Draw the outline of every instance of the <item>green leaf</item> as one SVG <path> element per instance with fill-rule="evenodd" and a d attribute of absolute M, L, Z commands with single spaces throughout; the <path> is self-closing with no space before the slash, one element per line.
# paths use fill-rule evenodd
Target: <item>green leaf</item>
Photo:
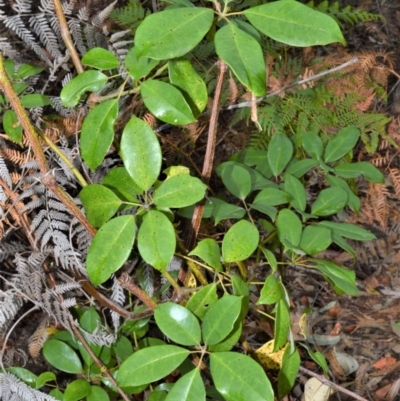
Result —
<path fill-rule="evenodd" d="M 286 192 L 279 189 L 273 188 L 267 188 L 259 192 L 252 203 L 252 208 L 255 205 L 266 205 L 275 206 L 288 203 L 291 201 L 291 196 Z"/>
<path fill-rule="evenodd" d="M 91 392 L 86 397 L 86 401 L 109 401 L 110 399 L 108 393 L 102 388 L 98 386 L 93 386 L 92 384 L 91 388 Z"/>
<path fill-rule="evenodd" d="M 125 201 L 132 202 L 139 202 L 134 195 L 141 195 L 143 191 L 132 179 L 125 167 L 115 167 L 109 171 L 102 181 L 102 184 L 106 187 L 110 189 L 121 199 Z"/>
<path fill-rule="evenodd" d="M 276 352 L 282 348 L 286 344 L 287 340 L 288 333 L 290 328 L 290 317 L 289 308 L 285 300 L 286 299 L 281 299 L 276 306 L 276 314 L 274 328 L 274 347 L 273 352 Z"/>
<path fill-rule="evenodd" d="M 282 360 L 282 366 L 279 372 L 278 381 L 278 395 L 279 399 L 283 399 L 292 389 L 295 383 L 299 371 L 300 363 L 300 356 L 296 348 L 292 354 L 291 352 L 291 348 L 287 347 L 284 353 Z"/>
<path fill-rule="evenodd" d="M 49 396 L 50 395 L 58 400 L 63 401 L 63 393 L 57 388 L 55 388 L 49 392 Z"/>
<path fill-rule="evenodd" d="M 220 262 L 221 256 L 220 248 L 215 240 L 211 238 L 207 238 L 200 241 L 195 248 L 187 255 L 191 256 L 193 255 L 197 256 L 206 262 L 210 266 L 217 270 L 217 271 L 222 272 L 223 270 Z"/>
<path fill-rule="evenodd" d="M 36 75 L 43 71 L 46 68 L 23 63 L 19 67 L 17 72 L 14 76 L 15 79 L 25 79 L 32 76 Z"/>
<path fill-rule="evenodd" d="M 276 272 L 278 270 L 278 266 L 276 258 L 274 254 L 269 249 L 265 249 L 267 248 L 260 246 L 262 247 L 260 247 L 272 270 L 274 272 Z"/>
<path fill-rule="evenodd" d="M 300 211 L 304 212 L 306 208 L 307 194 L 303 184 L 295 177 L 292 175 L 287 173 L 283 176 L 285 180 L 283 188 L 292 198 L 290 205 L 294 208 Z"/>
<path fill-rule="evenodd" d="M 138 233 L 138 250 L 143 259 L 157 270 L 164 271 L 172 259 L 175 251 L 176 244 L 175 231 L 173 225 L 163 213 L 156 210 L 151 210 L 144 215 L 144 217 Z"/>
<path fill-rule="evenodd" d="M 170 84 L 156 80 L 146 80 L 140 87 L 143 100 L 147 108 L 159 119 L 164 122 L 174 125 L 185 125 L 196 121 L 196 118 L 194 117 L 190 107 L 183 95 L 177 88 Z"/>
<path fill-rule="evenodd" d="M 198 44 L 208 31 L 212 25 L 214 14 L 211 9 L 197 7 L 199 8 L 182 8 L 170 10 L 166 10 L 147 16 L 137 29 L 135 37 L 135 46 L 138 57 L 147 57 L 158 60 L 170 59 L 180 57 L 188 53 Z"/>
<path fill-rule="evenodd" d="M 362 241 L 370 241 L 376 239 L 375 235 L 363 228 L 359 226 L 353 224 L 347 223 L 343 223 L 327 221 L 322 221 L 318 223 L 321 227 L 322 226 L 326 227 L 332 230 L 333 232 L 338 234 L 343 237 L 355 240 Z"/>
<path fill-rule="evenodd" d="M 59 370 L 63 372 L 74 374 L 82 374 L 82 365 L 80 360 L 78 356 L 74 350 L 68 345 L 63 342 L 58 340 L 50 339 L 45 342 L 43 348 L 43 354 L 46 360 L 54 367 Z"/>
<path fill-rule="evenodd" d="M 170 82 L 175 86 L 180 89 L 185 99 L 191 108 L 195 116 L 197 116 L 204 111 L 208 101 L 208 94 L 206 85 L 202 78 L 197 73 L 188 59 L 180 59 L 178 60 L 171 60 L 168 62 L 168 66 Z"/>
<path fill-rule="evenodd" d="M 206 345 L 211 345 L 218 344 L 226 338 L 232 330 L 236 321 L 240 315 L 241 309 L 241 297 L 226 294 L 210 307 L 204 317 L 202 327 L 203 340 Z"/>
<path fill-rule="evenodd" d="M 302 144 L 305 151 L 313 158 L 318 160 L 322 157 L 323 153 L 323 143 L 321 139 L 316 133 L 309 131 L 307 132 L 302 133 Z"/>
<path fill-rule="evenodd" d="M 57 380 L 56 376 L 54 372 L 44 372 L 38 376 L 36 380 L 35 387 L 36 389 L 40 389 L 41 388 L 47 383 L 51 381 L 55 381 Z"/>
<path fill-rule="evenodd" d="M 243 321 L 247 315 L 249 309 L 250 301 L 250 295 L 249 284 L 244 281 L 238 274 L 233 274 L 232 277 L 232 284 L 233 294 L 236 296 L 240 296 L 242 297 L 242 301 L 241 312 L 239 321 Z"/>
<path fill-rule="evenodd" d="M 65 85 L 61 91 L 60 97 L 62 102 L 65 107 L 73 107 L 77 105 L 83 93 L 87 91 L 94 92 L 99 92 L 105 85 L 108 79 L 108 77 L 99 71 L 89 70 L 90 71 L 85 71 L 74 78 Z"/>
<path fill-rule="evenodd" d="M 222 352 L 229 351 L 236 345 L 239 340 L 242 333 L 242 323 L 240 317 L 235 323 L 233 329 L 225 339 L 217 344 L 208 346 L 208 350 L 211 352 Z"/>
<path fill-rule="evenodd" d="M 34 387 L 37 381 L 38 377 L 37 375 L 33 373 L 29 370 L 22 367 L 9 367 L 5 369 L 7 370 L 6 371 L 11 373 L 18 378 L 24 382 Z"/>
<path fill-rule="evenodd" d="M 263 287 L 260 293 L 260 297 L 256 304 L 273 304 L 277 302 L 282 299 L 283 295 L 282 286 L 281 281 L 276 278 L 274 274 L 270 274 L 266 279 L 264 283 Z"/>
<path fill-rule="evenodd" d="M 293 145 L 289 138 L 285 135 L 279 134 L 275 134 L 272 138 L 268 146 L 268 158 L 269 164 L 274 175 L 276 177 L 280 174 L 287 165 L 292 158 L 293 150 Z"/>
<path fill-rule="evenodd" d="M 79 194 L 79 197 L 82 202 L 89 221 L 94 227 L 100 227 L 108 221 L 117 211 L 123 202 L 109 189 L 104 186 L 97 184 L 91 184 L 83 188 Z"/>
<path fill-rule="evenodd" d="M 168 393 L 166 391 L 162 390 L 154 390 L 149 396 L 147 399 L 147 401 L 165 401 L 166 397 Z M 188 1 L 190 0 L 185 0 Z"/>
<path fill-rule="evenodd" d="M 181 174 L 179 175 L 175 175 L 161 183 L 161 185 L 155 190 L 153 200 L 155 205 L 160 208 L 180 208 L 194 204 L 199 201 L 204 197 L 207 186 L 199 179 L 186 174 Z"/>
<path fill-rule="evenodd" d="M 257 203 L 259 204 L 249 204 L 249 206 L 253 209 L 257 210 L 262 213 L 270 217 L 271 220 L 274 221 L 276 217 L 278 210 L 277 208 L 261 203 Z"/>
<path fill-rule="evenodd" d="M 121 387 L 132 386 L 138 386 L 154 382 L 165 377 L 178 367 L 190 353 L 190 351 L 174 345 L 162 345 L 158 346 L 154 346 L 142 349 L 136 352 L 121 364 L 117 374 L 117 382 Z"/>
<path fill-rule="evenodd" d="M 318 45 L 325 45 L 330 43 L 339 42 L 346 45 L 345 40 L 336 21 L 331 17 L 304 5 L 296 1 L 288 1 L 282 0 L 249 8 L 243 12 L 253 26 L 266 35 L 275 40 L 292 46 L 303 47 Z"/>
<path fill-rule="evenodd" d="M 345 190 L 348 195 L 348 205 L 351 209 L 357 213 L 359 212 L 361 205 L 361 203 L 359 197 L 355 195 L 353 191 L 349 186 L 346 181 L 338 177 L 334 176 L 330 174 L 326 174 L 325 177 L 328 183 L 333 187 L 340 187 Z"/>
<path fill-rule="evenodd" d="M 144 57 L 137 58 L 137 54 L 136 47 L 132 47 L 126 56 L 124 60 L 125 66 L 130 74 L 131 78 L 137 81 L 146 76 L 159 64 L 159 60 L 152 60 L 148 58 Z"/>
<path fill-rule="evenodd" d="M 2 118 L 3 126 L 5 132 L 11 140 L 21 145 L 22 145 L 22 141 L 23 131 L 22 127 L 16 114 L 13 110 L 6 110 L 3 115 L 3 120 Z"/>
<path fill-rule="evenodd" d="M 218 301 L 217 290 L 216 284 L 212 283 L 204 287 L 194 294 L 189 300 L 186 306 L 189 310 L 193 312 L 199 319 L 203 319 L 206 313 L 212 305 Z"/>
<path fill-rule="evenodd" d="M 346 241 L 342 236 L 333 231 L 332 236 L 333 242 L 341 248 L 353 256 L 355 262 L 357 256 L 355 251 Z"/>
<path fill-rule="evenodd" d="M 250 35 L 233 24 L 228 24 L 216 32 L 215 39 L 215 47 L 217 55 L 230 67 L 235 75 L 241 83 L 245 86 L 256 96 L 263 96 L 266 92 L 266 69 L 262 50 L 260 44 Z"/>
<path fill-rule="evenodd" d="M 226 202 L 220 199 L 212 197 L 209 197 L 212 207 L 212 216 L 215 220 L 215 226 L 222 220 L 227 219 L 239 219 L 243 218 L 246 213 L 245 209 L 239 206 L 234 205 Z"/>
<path fill-rule="evenodd" d="M 330 140 L 326 145 L 324 157 L 325 163 L 335 161 L 341 158 L 354 148 L 359 138 L 360 134 L 359 130 L 355 127 L 347 127 L 340 130 L 335 137 Z"/>
<path fill-rule="evenodd" d="M 86 262 L 87 271 L 90 279 L 95 286 L 103 283 L 126 262 L 131 252 L 135 237 L 136 229 L 135 218 L 131 214 L 114 218 L 101 227 L 96 234 L 89 249 Z"/>
<path fill-rule="evenodd" d="M 51 104 L 51 101 L 49 97 L 44 95 L 38 94 L 28 94 L 20 97 L 21 104 L 22 104 L 24 108 L 28 108 L 43 107 Z"/>
<path fill-rule="evenodd" d="M 157 179 L 161 169 L 162 159 L 161 147 L 157 138 L 154 132 L 148 124 L 133 115 L 124 128 L 121 140 L 121 154 L 124 165 L 129 174 L 138 187 L 145 191 L 151 187 Z"/>
<path fill-rule="evenodd" d="M 299 343 L 300 345 L 306 349 L 308 353 L 312 360 L 318 364 L 323 370 L 324 374 L 327 376 L 329 375 L 329 368 L 326 360 L 324 356 L 321 352 L 317 351 L 317 352 L 312 351 L 312 350 L 308 344 L 303 343 Z"/>
<path fill-rule="evenodd" d="M 222 259 L 227 263 L 242 261 L 251 256 L 258 246 L 259 238 L 259 231 L 253 224 L 246 220 L 241 220 L 232 226 L 231 226 L 225 235 L 222 244 Z"/>
<path fill-rule="evenodd" d="M 300 244 L 300 248 L 304 250 L 307 254 L 312 255 L 319 253 L 327 249 L 331 245 L 332 241 L 331 231 L 329 229 L 319 226 L 307 226 L 303 231 L 301 240 Z"/>
<path fill-rule="evenodd" d="M 300 243 L 302 232 L 302 224 L 300 220 L 296 214 L 292 211 L 288 209 L 282 209 L 279 213 L 277 219 L 276 225 L 279 239 L 286 247 L 287 245 L 297 247 Z"/>
<path fill-rule="evenodd" d="M 229 191 L 233 195 L 242 200 L 244 200 L 250 192 L 251 188 L 251 176 L 246 167 L 236 162 L 229 161 L 221 164 L 218 168 L 217 172 L 220 176 L 225 186 Z"/>
<path fill-rule="evenodd" d="M 318 216 L 327 216 L 335 214 L 342 210 L 346 205 L 348 200 L 348 196 L 345 190 L 339 187 L 333 187 L 322 190 L 319 194 L 317 198 L 314 202 L 311 207 L 311 214 Z"/>
<path fill-rule="evenodd" d="M 262 367 L 248 356 L 239 353 L 227 352 L 219 352 L 210 355 L 210 364 L 211 374 L 215 385 L 219 393 L 223 396 L 226 401 L 274 401 L 274 392 L 270 383 Z"/>
<path fill-rule="evenodd" d="M 158 327 L 163 333 L 173 341 L 181 345 L 190 346 L 199 345 L 201 340 L 201 332 L 199 323 L 196 316 L 188 309 L 178 304 L 171 302 L 167 302 L 158 305 L 154 312 L 154 317 Z"/>
<path fill-rule="evenodd" d="M 68 384 L 64 393 L 63 401 L 77 401 L 82 399 L 89 395 L 91 391 L 91 387 L 88 381 L 84 379 L 77 379 Z"/>
<path fill-rule="evenodd" d="M 88 66 L 102 70 L 108 70 L 117 68 L 119 65 L 119 61 L 115 55 L 108 50 L 103 48 L 97 47 L 91 49 L 83 56 L 82 60 L 82 64 Z"/>
<path fill-rule="evenodd" d="M 85 311 L 84 312 L 80 318 L 79 321 L 80 326 L 86 331 L 92 334 L 94 330 L 101 325 L 101 319 L 95 308 L 92 306 Z"/>
<path fill-rule="evenodd" d="M 82 157 L 91 170 L 95 170 L 103 161 L 105 156 L 111 145 L 114 138 L 114 125 L 118 115 L 118 100 L 112 99 L 99 104 L 90 110 L 83 123 L 80 138 L 80 146 Z"/>
<path fill-rule="evenodd" d="M 350 178 L 354 178 L 363 175 L 368 181 L 378 183 L 384 183 L 385 180 L 383 173 L 370 163 L 366 162 L 358 162 L 356 163 L 344 163 L 340 164 L 334 168 L 334 171 L 338 176 L 349 179 Z"/>
<path fill-rule="evenodd" d="M 320 271 L 327 277 L 339 288 L 346 293 L 353 296 L 359 295 L 359 291 L 355 284 L 355 272 L 347 269 L 338 265 L 333 262 L 327 260 L 319 259 L 309 259 L 316 264 L 315 265 L 314 268 Z"/>
<path fill-rule="evenodd" d="M 297 178 L 301 177 L 311 169 L 319 165 L 318 161 L 314 159 L 305 159 L 293 163 L 286 169 L 286 173 L 290 174 Z"/>
<path fill-rule="evenodd" d="M 196 368 L 182 376 L 173 386 L 166 398 L 165 401 L 206 401 L 206 396 L 205 387 L 198 368 Z"/>

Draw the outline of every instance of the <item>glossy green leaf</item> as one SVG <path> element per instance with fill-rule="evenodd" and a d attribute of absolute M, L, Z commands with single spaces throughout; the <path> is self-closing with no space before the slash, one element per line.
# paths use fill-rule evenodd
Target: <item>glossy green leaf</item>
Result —
<path fill-rule="evenodd" d="M 92 109 L 90 111 L 84 120 L 80 137 L 80 146 L 82 157 L 91 170 L 95 170 L 103 161 L 111 145 L 114 138 L 114 125 L 118 115 L 118 100 L 112 99 L 99 104 Z"/>
<path fill-rule="evenodd" d="M 119 216 L 111 220 L 101 227 L 95 236 L 89 249 L 86 262 L 86 266 L 89 277 L 94 285 L 98 285 L 103 283 L 126 262 L 131 252 L 136 233 L 135 217 L 129 214 L 124 216 Z"/>
<path fill-rule="evenodd" d="M 370 241 L 376 239 L 375 235 L 360 226 L 348 223 L 336 222 L 326 221 L 322 221 L 318 223 L 321 227 L 322 226 L 326 227 L 330 229 L 334 232 L 346 238 L 361 241 Z"/>
<path fill-rule="evenodd" d="M 225 235 L 222 244 L 222 259 L 227 263 L 242 261 L 251 256 L 258 246 L 259 238 L 259 231 L 255 225 L 246 220 L 241 220 L 231 226 Z"/>
<path fill-rule="evenodd" d="M 245 209 L 239 206 L 234 205 L 226 202 L 220 199 L 212 197 L 209 197 L 210 203 L 211 201 L 212 211 L 211 215 L 215 220 L 215 226 L 221 221 L 227 219 L 239 219 L 243 218 L 246 213 Z"/>
<path fill-rule="evenodd" d="M 148 263 L 158 270 L 163 271 L 166 269 L 174 254 L 176 245 L 175 231 L 173 225 L 163 213 L 156 210 L 151 210 L 144 215 L 144 217 L 138 233 L 138 246 L 139 252 L 144 261 Z"/>
<path fill-rule="evenodd" d="M 276 306 L 276 314 L 274 328 L 274 347 L 273 352 L 276 352 L 282 348 L 286 344 L 289 331 L 290 327 L 290 317 L 289 308 L 285 300 L 286 299 L 281 299 Z"/>
<path fill-rule="evenodd" d="M 138 57 L 147 57 L 158 60 L 170 59 L 180 57 L 191 51 L 202 39 L 211 27 L 214 15 L 211 9 L 198 7 L 194 8 L 182 8 L 171 10 L 166 10 L 147 16 L 137 29 L 135 37 L 135 46 Z"/>
<path fill-rule="evenodd" d="M 202 288 L 197 292 L 193 295 L 192 295 L 187 304 L 186 307 L 196 315 L 199 319 L 203 319 L 206 313 L 212 305 L 218 301 L 217 290 L 216 284 L 212 283 Z"/>
<path fill-rule="evenodd" d="M 338 186 L 336 187 L 340 187 L 345 190 L 348 196 L 348 201 L 347 203 L 350 208 L 357 213 L 359 212 L 361 205 L 360 199 L 359 198 L 353 191 L 349 186 L 346 181 L 341 178 L 334 176 L 330 174 L 326 174 L 325 177 L 328 183 L 333 187 Z"/>
<path fill-rule="evenodd" d="M 180 89 L 185 99 L 191 108 L 195 116 L 197 116 L 204 111 L 208 101 L 208 94 L 206 85 L 202 78 L 197 73 L 194 69 L 190 61 L 186 59 L 180 59 L 176 60 L 170 60 L 168 64 L 169 76 L 171 84 L 172 84 Z"/>
<path fill-rule="evenodd" d="M 91 184 L 83 188 L 79 194 L 79 197 L 82 202 L 89 221 L 94 227 L 100 227 L 108 221 L 117 211 L 123 202 L 111 191 L 111 190 L 104 186 L 97 184 Z"/>
<path fill-rule="evenodd" d="M 356 163 L 344 163 L 340 164 L 334 168 L 334 172 L 339 176 L 345 178 L 354 178 L 363 175 L 368 181 L 378 183 L 384 183 L 385 181 L 384 176 L 380 170 L 370 163 L 366 162 L 358 162 Z"/>
<path fill-rule="evenodd" d="M 54 367 L 59 370 L 63 372 L 74 374 L 82 374 L 82 365 L 80 360 L 78 356 L 74 350 L 68 345 L 61 341 L 53 339 L 45 341 L 43 348 L 43 354 L 46 360 Z"/>
<path fill-rule="evenodd" d="M 229 191 L 232 194 L 242 200 L 244 200 L 250 192 L 251 188 L 251 176 L 246 167 L 237 162 L 229 161 L 224 163 L 223 163 L 218 167 L 217 172 L 220 176 L 225 186 Z"/>
<path fill-rule="evenodd" d="M 272 206 L 275 206 L 288 203 L 291 201 L 291 196 L 286 192 L 279 189 L 273 188 L 267 188 L 259 192 L 253 201 L 252 206 L 260 204 L 264 204 Z"/>
<path fill-rule="evenodd" d="M 202 327 L 203 340 L 206 345 L 212 345 L 217 344 L 225 339 L 233 329 L 234 325 L 240 314 L 241 308 L 241 297 L 226 294 L 210 307 L 204 317 Z"/>
<path fill-rule="evenodd" d="M 117 374 L 117 382 L 121 387 L 132 386 L 138 386 L 154 382 L 165 377 L 178 367 L 190 353 L 190 351 L 174 345 L 162 345 L 158 346 L 154 346 L 142 349 L 136 352 L 121 364 Z"/>
<path fill-rule="evenodd" d="M 258 43 L 261 43 L 261 36 L 260 32 L 247 22 L 239 19 L 234 19 L 232 18 L 228 21 L 232 24 L 233 24 L 249 35 L 253 37 Z M 223 3 L 227 4 L 227 0 Z"/>
<path fill-rule="evenodd" d="M 354 263 L 355 261 L 357 256 L 355 251 L 346 241 L 342 236 L 333 231 L 332 234 L 332 238 L 334 243 L 347 252 L 354 257 Z"/>
<path fill-rule="evenodd" d="M 22 103 L 23 107 L 28 108 L 43 107 L 51 104 L 51 101 L 49 97 L 44 95 L 38 94 L 28 94 L 20 97 L 21 105 Z"/>
<path fill-rule="evenodd" d="M 220 272 L 224 271 L 223 270 L 220 262 L 221 254 L 219 246 L 215 240 L 211 238 L 207 238 L 200 241 L 195 248 L 189 254 L 189 256 L 193 255 L 197 256 L 207 263 L 207 264 L 215 269 Z"/>
<path fill-rule="evenodd" d="M 88 91 L 93 92 L 97 92 L 101 90 L 105 85 L 108 79 L 108 77 L 99 71 L 89 70 L 85 71 L 74 78 L 65 85 L 61 91 L 60 97 L 62 102 L 65 107 L 73 107 L 77 105 L 79 101 L 82 94 Z"/>
<path fill-rule="evenodd" d="M 161 148 L 157 137 L 151 127 L 144 121 L 134 116 L 133 115 L 124 128 L 121 140 L 121 154 L 124 165 L 129 174 L 138 187 L 146 191 L 154 184 L 160 173 L 162 161 L 162 157 Z"/>
<path fill-rule="evenodd" d="M 190 346 L 200 345 L 201 335 L 200 325 L 195 315 L 188 309 L 178 304 L 171 302 L 166 302 L 158 305 L 154 312 L 154 317 L 158 327 L 163 333 L 173 341 L 181 345 Z"/>
<path fill-rule="evenodd" d="M 133 181 L 126 168 L 122 167 L 115 167 L 109 171 L 102 181 L 102 184 L 106 187 L 110 189 L 121 199 L 125 201 L 132 202 L 137 202 L 137 198 L 133 195 L 139 195 L 143 193 L 143 190 Z"/>
<path fill-rule="evenodd" d="M 91 387 L 88 381 L 84 379 L 77 379 L 68 384 L 65 390 L 64 394 L 63 401 L 77 401 L 82 399 L 89 395 L 91 391 Z"/>
<path fill-rule="evenodd" d="M 49 372 L 44 372 L 37 377 L 35 385 L 35 388 L 38 389 L 42 388 L 43 386 L 49 382 L 58 380 L 57 379 L 56 376 L 54 372 L 51 372 L 47 371 Z"/>
<path fill-rule="evenodd" d="M 29 370 L 25 368 L 16 366 L 14 367 L 10 367 L 6 368 L 6 371 L 11 373 L 18 378 L 24 382 L 34 387 L 37 381 L 38 377 L 37 375 L 33 373 Z"/>
<path fill-rule="evenodd" d="M 292 354 L 290 347 L 287 347 L 284 353 L 282 360 L 282 364 L 281 368 L 279 372 L 278 381 L 278 393 L 279 399 L 283 399 L 292 389 L 298 376 L 299 369 L 300 365 L 300 357 L 299 353 L 296 348 Z"/>
<path fill-rule="evenodd" d="M 28 64 L 24 63 L 19 66 L 19 67 L 17 71 L 14 75 L 15 79 L 25 79 L 32 76 L 36 75 L 43 71 L 46 68 L 42 67 L 35 66 Z"/>
<path fill-rule="evenodd" d="M 276 258 L 273 252 L 272 252 L 264 247 L 260 247 L 271 268 L 273 272 L 276 272 L 278 270 L 278 266 Z"/>
<path fill-rule="evenodd" d="M 289 138 L 285 135 L 279 134 L 275 134 L 272 138 L 268 146 L 268 158 L 269 164 L 273 173 L 276 177 L 280 174 L 287 165 L 292 158 L 293 150 L 293 145 Z"/>
<path fill-rule="evenodd" d="M 339 288 L 346 293 L 353 296 L 359 295 L 359 291 L 355 284 L 355 272 L 347 269 L 338 265 L 333 262 L 327 260 L 321 259 L 311 259 L 315 264 L 314 268 L 320 271 L 327 277 Z"/>
<path fill-rule="evenodd" d="M 136 47 L 132 47 L 126 56 L 124 60 L 125 66 L 127 68 L 130 75 L 136 81 L 146 76 L 159 64 L 159 60 L 152 60 L 148 58 L 144 57 L 137 58 L 137 54 Z"/>
<path fill-rule="evenodd" d="M 325 163 L 327 163 L 338 160 L 345 155 L 354 148 L 359 138 L 360 134 L 359 130 L 355 127 L 347 127 L 340 130 L 327 144 L 325 150 L 324 157 Z"/>
<path fill-rule="evenodd" d="M 13 110 L 6 110 L 3 115 L 2 124 L 3 122 L 3 127 L 5 132 L 11 140 L 21 145 L 22 145 L 23 128 L 22 127 L 16 114 Z"/>
<path fill-rule="evenodd" d="M 270 382 L 267 377 L 263 369 L 259 364 L 249 357 L 240 353 L 226 352 L 219 352 L 210 355 L 210 368 L 213 381 L 216 388 L 226 401 L 274 401 L 274 392 Z"/>
<path fill-rule="evenodd" d="M 256 304 L 273 304 L 279 301 L 283 296 L 282 285 L 280 281 L 276 277 L 274 274 L 270 274 L 266 279 L 260 293 L 260 297 Z"/>
<path fill-rule="evenodd" d="M 122 335 L 121 335 L 113 346 L 113 351 L 115 352 L 115 356 L 121 361 L 123 361 L 133 354 L 133 349 L 131 341 L 126 337 Z"/>
<path fill-rule="evenodd" d="M 194 369 L 184 375 L 175 383 L 164 401 L 206 401 L 206 394 L 204 384 L 200 374 L 199 369 Z"/>
<path fill-rule="evenodd" d="M 309 131 L 307 132 L 302 133 L 302 144 L 305 151 L 313 158 L 318 160 L 322 157 L 323 153 L 323 143 L 320 137 L 314 132 Z"/>
<path fill-rule="evenodd" d="M 250 295 L 249 284 L 244 281 L 239 274 L 233 274 L 231 279 L 232 283 L 233 295 L 242 297 L 241 308 L 241 313 L 238 321 L 243 321 L 247 315 L 249 310 L 250 304 Z"/>
<path fill-rule="evenodd" d="M 216 344 L 208 346 L 208 350 L 211 352 L 223 352 L 230 351 L 238 342 L 242 333 L 242 323 L 240 317 L 235 323 L 233 328 L 232 330 L 226 338 L 222 341 Z"/>
<path fill-rule="evenodd" d="M 251 7 L 243 12 L 253 26 L 266 35 L 275 40 L 292 46 L 303 47 L 318 45 L 324 45 L 335 42 L 346 43 L 338 25 L 333 18 L 296 1 L 289 1 L 281 0 L 259 6 Z"/>
<path fill-rule="evenodd" d="M 286 246 L 286 245 L 297 247 L 300 243 L 302 232 L 302 224 L 298 216 L 292 211 L 288 209 L 282 209 L 279 213 L 277 219 L 276 225 L 279 238 L 282 243 Z"/>
<path fill-rule="evenodd" d="M 297 178 L 300 178 L 305 174 L 311 169 L 319 165 L 318 161 L 314 159 L 305 159 L 296 162 L 292 164 L 286 169 L 286 173 L 288 173 L 292 175 Z"/>
<path fill-rule="evenodd" d="M 101 317 L 93 306 L 91 306 L 80 316 L 79 321 L 80 326 L 86 331 L 92 334 L 94 330 L 101 325 Z"/>
<path fill-rule="evenodd" d="M 307 194 L 304 186 L 297 178 L 290 174 L 286 173 L 284 177 L 285 180 L 283 188 L 292 198 L 290 205 L 294 208 L 300 211 L 304 212 L 306 208 Z"/>
<path fill-rule="evenodd" d="M 102 70 L 107 70 L 114 69 L 118 67 L 120 63 L 116 56 L 108 50 L 103 48 L 97 47 L 91 49 L 83 56 L 82 60 L 82 64 L 88 66 Z"/>
<path fill-rule="evenodd" d="M 90 393 L 86 396 L 86 401 L 109 401 L 110 399 L 108 393 L 102 388 L 98 386 L 93 386 L 92 384 Z"/>
<path fill-rule="evenodd" d="M 196 118 L 194 117 L 190 107 L 183 95 L 175 86 L 158 80 L 146 80 L 140 87 L 143 100 L 147 108 L 159 119 L 164 122 L 174 125 L 185 125 L 196 121 Z"/>
<path fill-rule="evenodd" d="M 181 174 L 179 175 L 175 175 L 161 183 L 161 184 L 154 192 L 153 201 L 156 206 L 160 208 L 180 208 L 194 204 L 199 201 L 204 197 L 207 186 L 199 179 L 186 174 Z"/>
<path fill-rule="evenodd" d="M 252 92 L 256 96 L 263 96 L 266 92 L 266 69 L 263 55 L 261 47 L 257 40 L 234 24 L 228 24 L 216 32 L 214 41 L 217 55 L 231 68 L 233 72 L 240 82 Z"/>
<path fill-rule="evenodd" d="M 318 216 L 328 216 L 337 213 L 343 209 L 347 203 L 348 199 L 348 196 L 345 190 L 339 187 L 333 187 L 322 190 L 318 195 L 317 198 L 314 202 L 311 207 L 311 214 Z"/>
<path fill-rule="evenodd" d="M 331 245 L 332 241 L 331 231 L 329 229 L 319 226 L 307 226 L 303 231 L 301 240 L 300 244 L 300 248 L 304 250 L 307 254 L 312 255 L 319 253 L 327 249 Z"/>
<path fill-rule="evenodd" d="M 168 395 L 167 391 L 163 390 L 158 390 L 156 389 L 151 393 L 147 399 L 147 401 L 165 401 L 167 395 Z"/>

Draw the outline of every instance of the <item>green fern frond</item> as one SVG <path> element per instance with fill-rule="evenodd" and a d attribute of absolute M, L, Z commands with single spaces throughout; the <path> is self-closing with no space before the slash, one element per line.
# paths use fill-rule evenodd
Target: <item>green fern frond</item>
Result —
<path fill-rule="evenodd" d="M 128 27 L 133 30 L 136 29 L 141 22 L 150 12 L 145 10 L 142 6 L 140 0 L 129 0 L 128 4 L 124 7 L 113 10 L 110 15 L 110 18 L 120 24 Z"/>

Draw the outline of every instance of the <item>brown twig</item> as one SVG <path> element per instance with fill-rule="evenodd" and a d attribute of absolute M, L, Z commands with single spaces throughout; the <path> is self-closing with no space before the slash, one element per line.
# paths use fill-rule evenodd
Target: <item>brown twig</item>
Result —
<path fill-rule="evenodd" d="M 78 74 L 82 73 L 84 70 L 81 63 L 80 58 L 77 52 L 70 34 L 69 28 L 62 8 L 61 2 L 58 0 L 53 0 L 54 7 L 57 18 L 59 23 L 61 36 L 66 47 L 70 55 Z"/>
<path fill-rule="evenodd" d="M 328 386 L 353 398 L 360 401 L 368 401 L 367 399 L 362 397 L 355 393 L 350 391 L 343 387 L 329 380 L 325 377 L 321 375 L 319 375 L 307 369 L 300 366 L 300 371 L 308 375 L 318 379 L 322 384 L 328 385 Z"/>

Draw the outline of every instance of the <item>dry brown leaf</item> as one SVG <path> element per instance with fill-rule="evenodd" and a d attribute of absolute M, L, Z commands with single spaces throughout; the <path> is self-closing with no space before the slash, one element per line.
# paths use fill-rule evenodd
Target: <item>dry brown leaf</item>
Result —
<path fill-rule="evenodd" d="M 395 363 L 396 363 L 397 360 L 395 358 L 391 357 L 385 357 L 380 359 L 372 365 L 377 369 L 382 369 L 386 367 Z"/>

